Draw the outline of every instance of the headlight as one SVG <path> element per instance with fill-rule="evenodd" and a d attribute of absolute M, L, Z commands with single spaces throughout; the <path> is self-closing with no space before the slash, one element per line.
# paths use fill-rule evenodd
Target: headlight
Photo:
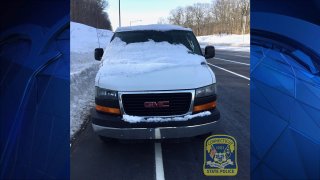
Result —
<path fill-rule="evenodd" d="M 94 88 L 96 88 L 95 95 L 97 97 L 102 97 L 108 99 L 113 99 L 117 100 L 118 98 L 117 91 L 110 90 L 97 87 Z"/>
<path fill-rule="evenodd" d="M 196 89 L 196 95 L 194 96 L 198 97 L 202 97 L 209 96 L 216 94 L 216 84 L 212 84 L 212 85 L 207 86 Z"/>

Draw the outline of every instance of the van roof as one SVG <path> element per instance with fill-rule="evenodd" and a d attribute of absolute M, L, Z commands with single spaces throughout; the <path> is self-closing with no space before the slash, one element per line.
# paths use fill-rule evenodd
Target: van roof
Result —
<path fill-rule="evenodd" d="M 189 28 L 185 28 L 180 26 L 167 24 L 152 24 L 148 25 L 144 25 L 132 26 L 122 27 L 118 27 L 115 32 L 119 32 L 136 31 L 142 31 L 146 30 L 163 31 L 178 30 L 189 31 L 193 31 Z"/>

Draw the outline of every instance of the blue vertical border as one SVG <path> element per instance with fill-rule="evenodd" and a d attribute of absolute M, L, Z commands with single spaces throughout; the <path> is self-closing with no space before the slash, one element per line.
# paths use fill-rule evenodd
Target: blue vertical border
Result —
<path fill-rule="evenodd" d="M 13 0 L 1 4 L 0 55 L 0 168 L 0 179 L 69 179 L 70 153 L 69 147 L 70 97 L 70 20 L 69 14 L 70 10 L 70 0 L 44 0 L 40 1 L 24 0 Z"/>
<path fill-rule="evenodd" d="M 251 81 L 250 86 L 251 104 L 251 179 L 320 179 L 320 38 L 320 1 L 314 0 L 305 1 L 301 0 L 282 1 L 276 0 L 251 0 L 251 56 L 250 71 Z"/>

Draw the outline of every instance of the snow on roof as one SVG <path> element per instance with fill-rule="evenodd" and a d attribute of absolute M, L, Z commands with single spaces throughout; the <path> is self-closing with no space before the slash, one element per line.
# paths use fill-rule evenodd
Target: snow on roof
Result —
<path fill-rule="evenodd" d="M 152 30 L 159 31 L 165 31 L 176 30 L 193 31 L 189 28 L 185 28 L 180 26 L 167 24 L 151 24 L 149 25 L 144 25 L 132 26 L 122 27 L 118 27 L 115 32 L 119 32 L 134 31 Z"/>

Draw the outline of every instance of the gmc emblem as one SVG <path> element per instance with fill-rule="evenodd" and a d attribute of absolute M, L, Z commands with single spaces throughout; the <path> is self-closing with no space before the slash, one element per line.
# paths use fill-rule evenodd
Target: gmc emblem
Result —
<path fill-rule="evenodd" d="M 144 102 L 144 107 L 147 108 L 163 108 L 170 107 L 169 103 L 171 102 L 167 101 L 159 101 L 157 102 Z"/>

